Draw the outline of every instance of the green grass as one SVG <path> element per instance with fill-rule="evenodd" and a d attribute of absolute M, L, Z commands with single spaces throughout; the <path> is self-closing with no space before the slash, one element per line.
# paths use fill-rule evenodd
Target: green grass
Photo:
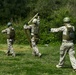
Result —
<path fill-rule="evenodd" d="M 14 45 L 14 48 L 16 53 L 16 57 L 8 56 L 5 55 L 5 52 L 7 48 L 7 45 L 5 44 L 0 44 L 0 75 L 76 75 L 76 74 L 73 70 L 70 63 L 68 56 L 68 54 L 66 58 L 65 67 L 63 68 L 58 69 L 54 66 L 57 64 L 58 64 L 59 58 L 59 50 L 60 44 L 52 44 L 47 47 L 45 47 L 44 45 L 40 46 L 39 44 L 39 48 L 40 52 L 44 55 L 40 58 L 38 57 L 34 57 L 32 54 L 32 50 L 29 46 L 23 45 Z"/>

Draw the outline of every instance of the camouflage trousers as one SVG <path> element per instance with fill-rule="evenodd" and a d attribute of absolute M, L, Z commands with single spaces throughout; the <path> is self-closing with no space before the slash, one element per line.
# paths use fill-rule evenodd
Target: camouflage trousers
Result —
<path fill-rule="evenodd" d="M 57 65 L 63 66 L 65 57 L 68 52 L 70 60 L 70 61 L 73 68 L 74 69 L 76 69 L 76 60 L 74 56 L 75 52 L 74 50 L 74 46 L 73 42 L 62 42 L 62 44 L 60 48 L 60 57 L 59 64 Z"/>
<path fill-rule="evenodd" d="M 36 44 L 35 38 L 33 36 L 31 39 L 31 42 L 33 50 L 32 54 L 34 55 L 41 56 L 41 53 L 40 53 L 38 48 Z"/>
<path fill-rule="evenodd" d="M 8 51 L 7 52 L 8 56 L 11 52 L 12 56 L 15 56 L 15 51 L 14 53 L 13 46 L 14 40 L 12 39 L 7 39 Z"/>

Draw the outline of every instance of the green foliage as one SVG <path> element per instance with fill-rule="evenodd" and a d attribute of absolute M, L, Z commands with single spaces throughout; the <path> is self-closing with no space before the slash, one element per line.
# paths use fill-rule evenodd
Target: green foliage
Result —
<path fill-rule="evenodd" d="M 40 14 L 40 31 L 39 36 L 40 34 L 40 39 L 39 43 L 42 44 L 53 42 L 57 41 L 61 41 L 61 33 L 50 33 L 49 34 L 48 29 L 54 27 L 59 27 L 63 25 L 63 19 L 65 16 L 69 16 L 71 18 L 71 22 L 73 26 L 74 25 L 76 29 L 76 17 L 75 19 L 76 15 L 76 7 L 75 9 L 76 5 L 76 0 L 12 0 L 14 1 L 6 0 L 0 0 L 0 4 L 1 2 L 0 7 L 0 31 L 5 28 L 5 24 L 9 21 L 12 21 L 16 30 L 16 43 L 19 44 L 27 44 L 28 42 L 25 34 L 23 29 L 23 25 L 27 23 L 37 12 Z M 0 36 L 4 36 L 2 37 L 1 38 L 0 44 L 1 43 L 5 43 L 5 37 L 2 33 Z M 75 34 L 76 36 L 76 31 Z"/>

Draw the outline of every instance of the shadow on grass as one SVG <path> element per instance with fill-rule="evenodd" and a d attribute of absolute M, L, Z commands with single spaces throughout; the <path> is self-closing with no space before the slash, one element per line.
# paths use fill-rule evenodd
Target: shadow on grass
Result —
<path fill-rule="evenodd" d="M 25 56 L 25 53 L 16 53 L 16 56 Z"/>
<path fill-rule="evenodd" d="M 61 68 L 66 69 L 72 69 L 72 66 L 70 65 L 65 65 Z"/>
<path fill-rule="evenodd" d="M 44 52 L 41 57 L 45 57 L 49 55 L 48 54 L 44 54 Z"/>

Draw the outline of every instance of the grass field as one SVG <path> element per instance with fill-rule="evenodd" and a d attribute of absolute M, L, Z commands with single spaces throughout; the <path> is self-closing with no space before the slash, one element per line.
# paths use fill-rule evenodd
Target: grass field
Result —
<path fill-rule="evenodd" d="M 74 72 L 69 61 L 68 55 L 67 55 L 65 64 L 64 68 L 57 69 L 55 66 L 56 66 L 57 63 L 58 65 L 59 57 L 59 51 L 60 43 L 56 44 L 58 43 L 54 44 L 52 44 L 47 47 L 43 45 L 42 46 L 40 45 L 38 46 L 41 53 L 43 54 L 41 58 L 37 57 L 34 57 L 32 54 L 32 50 L 29 46 L 23 45 L 14 45 L 14 48 L 16 53 L 16 57 L 8 56 L 5 55 L 5 52 L 7 48 L 7 45 L 5 44 L 0 44 L 0 75 L 76 75 L 76 72 Z M 76 45 L 75 48 L 76 50 Z"/>

